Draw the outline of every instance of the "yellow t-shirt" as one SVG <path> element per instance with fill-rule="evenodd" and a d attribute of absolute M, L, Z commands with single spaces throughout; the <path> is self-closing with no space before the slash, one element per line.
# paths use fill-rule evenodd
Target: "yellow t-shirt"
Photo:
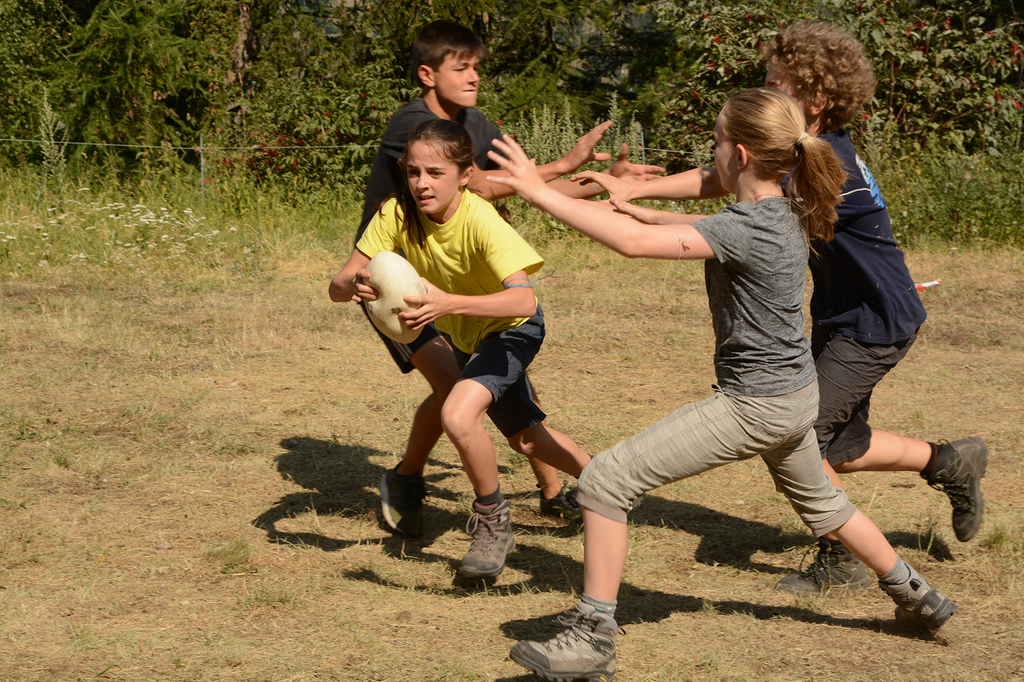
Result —
<path fill-rule="evenodd" d="M 448 222 L 438 225 L 420 211 L 419 217 L 426 231 L 426 244 L 421 248 L 403 227 L 401 217 L 402 211 L 395 198 L 388 201 L 373 218 L 357 244 L 357 249 L 370 258 L 380 252 L 402 250 L 417 272 L 441 290 L 458 295 L 484 295 L 504 291 L 503 280 L 521 269 L 529 275 L 539 271 L 544 262 L 531 246 L 500 216 L 489 202 L 469 191 L 464 191 L 457 212 Z M 518 327 L 529 318 L 488 318 L 461 316 L 445 316 L 434 321 L 437 328 L 450 335 L 454 344 L 463 352 L 472 353 L 484 338 L 490 334 Z"/>

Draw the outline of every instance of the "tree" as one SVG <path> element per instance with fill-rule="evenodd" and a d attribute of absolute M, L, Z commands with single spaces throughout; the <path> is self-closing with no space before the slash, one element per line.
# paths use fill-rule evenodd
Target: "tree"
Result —
<path fill-rule="evenodd" d="M 72 104 L 71 132 L 80 139 L 98 141 L 114 145 L 141 145 L 151 149 L 119 148 L 115 153 L 124 163 L 133 164 L 153 155 L 155 148 L 195 143 L 197 129 L 208 107 L 207 85 L 217 77 L 210 68 L 209 51 L 199 42 L 191 38 L 186 3 L 182 0 L 102 0 L 76 31 L 67 49 L 68 61 L 61 73 L 60 83 Z"/>

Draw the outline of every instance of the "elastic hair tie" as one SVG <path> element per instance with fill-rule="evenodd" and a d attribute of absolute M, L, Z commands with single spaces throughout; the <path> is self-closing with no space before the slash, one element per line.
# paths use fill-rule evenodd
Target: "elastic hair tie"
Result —
<path fill-rule="evenodd" d="M 544 276 L 532 281 L 527 281 L 523 283 L 519 284 L 506 284 L 505 287 L 507 289 L 513 288 L 528 287 L 553 275 L 558 271 L 553 269 L 552 272 Z M 511 280 L 514 281 L 519 281 L 517 280 Z"/>
<path fill-rule="evenodd" d="M 800 144 L 806 138 L 810 136 L 805 132 L 802 132 L 800 136 L 797 141 L 797 144 Z"/>

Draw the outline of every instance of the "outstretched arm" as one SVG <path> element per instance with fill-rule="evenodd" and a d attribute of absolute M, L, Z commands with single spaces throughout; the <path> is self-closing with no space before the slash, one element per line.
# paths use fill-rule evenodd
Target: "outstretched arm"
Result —
<path fill-rule="evenodd" d="M 665 168 L 656 165 L 634 164 L 629 161 L 629 144 L 623 143 L 616 161 L 608 168 L 598 173 L 591 171 L 575 175 L 567 180 L 557 180 L 553 184 L 561 193 L 580 198 L 591 198 L 609 190 L 607 185 L 603 182 L 597 182 L 590 179 L 598 176 L 611 181 L 616 181 L 625 184 L 642 183 L 660 179 L 660 174 L 665 173 Z"/>
<path fill-rule="evenodd" d="M 642 182 L 609 178 L 607 174 L 584 171 L 575 174 L 572 179 L 601 185 L 609 194 L 610 198 L 631 201 L 642 199 L 695 200 L 718 198 L 729 194 L 721 185 L 716 167 L 707 167 L 694 169 L 665 177 L 652 177 Z"/>
<path fill-rule="evenodd" d="M 621 200 L 611 199 L 608 204 L 617 212 L 631 216 L 640 222 L 653 225 L 691 224 L 707 216 L 703 215 L 684 214 L 668 211 L 645 208 Z"/>
<path fill-rule="evenodd" d="M 507 177 L 491 177 L 494 181 L 507 185 L 531 204 L 540 208 L 574 229 L 625 256 L 667 259 L 704 259 L 714 257 L 714 252 L 701 235 L 690 225 L 653 225 L 643 223 L 628 215 L 610 212 L 591 202 L 569 197 L 549 187 L 538 174 L 534 163 L 511 137 L 505 135 L 503 140 L 494 140 L 494 146 L 505 155 L 489 152 L 489 157 L 508 173 Z"/>
<path fill-rule="evenodd" d="M 596 126 L 580 138 L 568 154 L 557 160 L 537 167 L 538 172 L 546 183 L 573 172 L 590 161 L 605 161 L 611 158 L 610 154 L 593 152 L 594 147 L 613 124 L 610 120 Z M 492 181 L 493 178 L 507 177 L 507 173 L 501 170 L 484 171 L 475 166 L 473 176 L 468 184 L 492 201 L 510 196 L 515 193 L 506 185 Z M 569 189 L 570 182 L 566 181 L 565 188 Z"/>

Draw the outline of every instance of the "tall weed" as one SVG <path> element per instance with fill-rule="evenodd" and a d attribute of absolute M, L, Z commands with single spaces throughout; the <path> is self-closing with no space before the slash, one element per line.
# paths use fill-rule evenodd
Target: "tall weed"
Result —
<path fill-rule="evenodd" d="M 933 144 L 914 158 L 903 157 L 882 166 L 878 180 L 887 199 L 895 233 L 900 241 L 920 240 L 949 242 L 956 245 L 986 242 L 1024 246 L 1024 183 L 1020 171 L 1024 161 L 1024 153 L 986 154 L 964 155 Z"/>

